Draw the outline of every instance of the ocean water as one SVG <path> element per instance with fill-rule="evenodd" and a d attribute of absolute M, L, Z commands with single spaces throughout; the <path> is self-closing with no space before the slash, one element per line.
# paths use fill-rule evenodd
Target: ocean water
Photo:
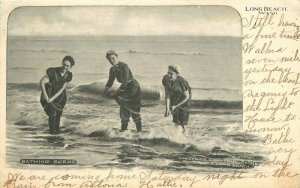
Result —
<path fill-rule="evenodd" d="M 7 64 L 7 163 L 13 166 L 28 168 L 33 166 L 19 164 L 20 159 L 41 159 L 45 158 L 60 159 L 74 159 L 78 161 L 76 168 L 107 168 L 111 167 L 128 168 L 136 167 L 158 169 L 208 172 L 212 170 L 223 171 L 239 168 L 252 169 L 264 159 L 259 146 L 260 138 L 242 134 L 241 61 L 241 39 L 228 37 L 63 37 L 10 37 L 8 39 Z M 110 49 L 114 49 L 119 52 L 119 59 L 129 65 L 135 77 L 140 83 L 143 91 L 142 112 L 143 133 L 136 134 L 134 124 L 131 120 L 128 132 L 120 133 L 119 107 L 114 100 L 102 97 L 103 89 L 108 76 L 109 64 L 105 58 L 105 52 Z M 46 68 L 53 66 L 59 66 L 63 57 L 68 54 L 75 58 L 76 64 L 72 71 L 74 75 L 74 79 L 68 89 L 68 101 L 62 118 L 60 134 L 54 136 L 49 134 L 47 119 L 39 102 L 40 92 L 38 81 L 45 73 Z M 181 129 L 173 125 L 171 117 L 164 117 L 163 89 L 161 83 L 162 76 L 166 73 L 169 64 L 177 64 L 181 66 L 182 76 L 188 80 L 193 90 L 192 106 L 189 124 L 185 133 L 181 133 Z"/>
<path fill-rule="evenodd" d="M 160 37 L 9 37 L 7 43 L 8 43 L 7 56 L 7 82 L 12 83 L 37 83 L 44 74 L 48 67 L 61 65 L 62 58 L 66 55 L 71 55 L 75 58 L 76 64 L 72 71 L 74 72 L 74 79 L 72 83 L 76 85 L 88 84 L 99 81 L 106 81 L 108 76 L 108 72 L 110 65 L 105 57 L 106 52 L 111 49 L 115 49 L 119 54 L 119 60 L 127 63 L 132 70 L 135 78 L 139 81 L 142 86 L 149 86 L 161 89 L 162 85 L 161 80 L 164 74 L 166 74 L 168 65 L 173 64 L 180 65 L 183 78 L 187 79 L 194 90 L 193 95 L 196 99 L 208 99 L 238 101 L 241 100 L 242 68 L 241 67 L 241 38 L 231 37 L 204 37 L 162 36 Z"/>

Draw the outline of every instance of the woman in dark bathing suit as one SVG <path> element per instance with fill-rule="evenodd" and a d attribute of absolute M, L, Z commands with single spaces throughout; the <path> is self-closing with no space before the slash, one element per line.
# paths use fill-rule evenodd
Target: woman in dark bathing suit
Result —
<path fill-rule="evenodd" d="M 162 84 L 164 85 L 165 91 L 165 105 L 166 103 L 165 117 L 168 116 L 170 112 L 172 113 L 173 117 L 173 123 L 177 125 L 181 125 L 184 134 L 185 130 L 185 125 L 187 125 L 189 120 L 190 98 L 191 100 L 191 89 L 188 83 L 184 78 L 179 75 L 180 74 L 180 70 L 179 66 L 175 65 L 170 65 L 168 68 L 168 74 L 164 76 L 162 80 Z"/>
<path fill-rule="evenodd" d="M 72 73 L 68 70 L 73 67 L 75 63 L 74 59 L 70 56 L 65 56 L 62 61 L 62 67 L 51 67 L 46 70 L 46 74 L 41 78 L 40 83 L 42 91 L 40 102 L 44 109 L 44 110 L 49 117 L 48 122 L 50 130 L 50 134 L 57 134 L 59 130 L 60 122 L 60 118 L 67 100 L 66 91 L 65 89 L 67 85 L 67 83 L 71 82 L 72 78 Z"/>
<path fill-rule="evenodd" d="M 127 130 L 127 128 L 130 116 L 131 116 L 136 125 L 137 132 L 142 132 L 142 127 L 140 111 L 141 105 L 141 90 L 138 81 L 134 79 L 131 71 L 127 64 L 122 62 L 118 61 L 118 56 L 116 52 L 112 50 L 107 52 L 106 57 L 112 66 L 109 72 L 109 78 L 106 84 L 105 89 L 105 93 L 109 92 L 109 91 L 113 84 L 115 79 L 122 85 L 114 92 L 109 95 L 114 97 L 116 101 L 120 106 L 120 110 L 121 126 L 120 132 Z"/>

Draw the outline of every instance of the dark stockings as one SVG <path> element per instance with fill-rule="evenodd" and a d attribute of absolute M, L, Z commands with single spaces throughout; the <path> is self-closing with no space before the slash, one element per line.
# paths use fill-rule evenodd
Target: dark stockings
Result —
<path fill-rule="evenodd" d="M 60 122 L 60 116 L 49 116 L 49 120 L 48 121 L 50 130 L 50 134 L 57 134 L 59 130 Z"/>

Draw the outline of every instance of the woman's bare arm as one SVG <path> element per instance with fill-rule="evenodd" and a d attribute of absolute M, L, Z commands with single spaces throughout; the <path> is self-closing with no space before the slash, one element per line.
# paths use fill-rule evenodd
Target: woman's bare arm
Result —
<path fill-rule="evenodd" d="M 187 91 L 184 91 L 184 94 L 185 98 L 177 104 L 178 105 L 173 106 L 172 110 L 173 110 L 178 107 L 185 103 L 187 100 L 188 102 L 189 97 L 190 97 L 188 89 Z"/>
<path fill-rule="evenodd" d="M 165 117 L 169 115 L 170 111 L 170 96 L 169 92 L 165 86 L 165 108 L 166 106 L 165 113 Z"/>
<path fill-rule="evenodd" d="M 42 90 L 43 95 L 47 102 L 49 101 L 49 98 L 46 92 L 45 88 L 45 84 L 49 82 L 49 79 L 47 74 L 43 76 L 40 81 L 40 85 Z"/>
<path fill-rule="evenodd" d="M 49 99 L 49 103 L 53 102 L 65 89 L 67 85 L 67 83 L 64 83 L 63 87 L 52 97 Z"/>

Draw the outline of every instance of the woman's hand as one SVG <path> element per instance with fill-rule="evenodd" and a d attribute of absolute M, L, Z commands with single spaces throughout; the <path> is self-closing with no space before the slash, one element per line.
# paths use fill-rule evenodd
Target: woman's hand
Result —
<path fill-rule="evenodd" d="M 105 96 L 107 96 L 109 92 L 110 89 L 109 88 L 105 88 L 103 94 Z"/>
<path fill-rule="evenodd" d="M 64 83 L 64 84 L 60 90 L 53 96 L 48 100 L 48 103 L 52 103 L 58 96 L 62 94 L 62 93 L 65 89 L 67 85 L 67 83 Z"/>
<path fill-rule="evenodd" d="M 170 113 L 170 112 L 169 108 L 166 108 L 165 112 L 164 117 L 167 117 Z"/>
<path fill-rule="evenodd" d="M 115 97 L 117 93 L 116 91 L 112 91 L 110 94 L 111 97 Z"/>
<path fill-rule="evenodd" d="M 110 88 L 105 88 L 103 95 L 105 97 L 115 97 L 116 92 L 112 91 L 112 89 Z"/>
<path fill-rule="evenodd" d="M 103 97 L 107 97 L 108 94 L 106 93 L 108 93 L 106 87 L 104 91 L 102 94 Z"/>
<path fill-rule="evenodd" d="M 49 98 L 46 94 L 46 97 L 44 94 L 44 97 L 47 103 L 49 103 Z"/>
<path fill-rule="evenodd" d="M 173 105 L 175 106 L 171 106 L 171 110 L 173 111 L 179 106 Z"/>

